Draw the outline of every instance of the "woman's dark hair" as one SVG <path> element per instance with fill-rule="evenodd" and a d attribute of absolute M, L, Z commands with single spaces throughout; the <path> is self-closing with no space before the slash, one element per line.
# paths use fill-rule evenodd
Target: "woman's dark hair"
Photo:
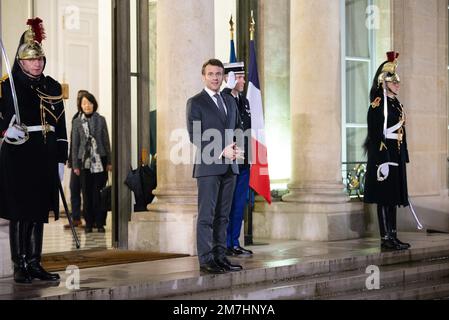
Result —
<path fill-rule="evenodd" d="M 80 105 L 81 107 L 81 102 L 83 98 L 85 98 L 90 102 L 93 104 L 93 112 L 96 112 L 98 108 L 98 104 L 95 97 L 91 94 L 92 93 L 87 92 L 83 94 L 82 93 L 80 100 Z"/>
<path fill-rule="evenodd" d="M 84 94 L 89 93 L 87 90 L 79 90 L 77 94 L 77 108 L 78 112 L 82 112 L 81 105 L 81 101 Z"/>
<path fill-rule="evenodd" d="M 86 90 L 79 90 L 77 94 L 77 104 L 76 102 L 77 107 L 77 111 L 74 115 L 72 119 L 73 120 L 77 118 L 81 113 L 82 115 L 82 110 L 81 105 L 82 95 L 89 92 Z"/>

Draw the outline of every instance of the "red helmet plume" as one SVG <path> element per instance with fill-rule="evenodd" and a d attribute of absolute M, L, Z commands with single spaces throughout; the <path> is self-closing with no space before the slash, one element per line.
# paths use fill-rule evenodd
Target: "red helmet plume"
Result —
<path fill-rule="evenodd" d="M 46 37 L 45 31 L 42 23 L 43 21 L 39 18 L 37 17 L 33 19 L 28 19 L 27 24 L 27 25 L 31 26 L 35 36 L 34 35 L 34 40 L 39 43 L 42 43 L 42 39 L 43 41 Z"/>

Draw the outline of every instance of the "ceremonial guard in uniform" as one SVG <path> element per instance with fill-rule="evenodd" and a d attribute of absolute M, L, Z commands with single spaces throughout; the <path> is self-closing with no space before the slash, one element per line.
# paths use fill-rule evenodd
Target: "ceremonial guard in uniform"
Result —
<path fill-rule="evenodd" d="M 247 203 L 249 189 L 250 169 L 250 155 L 249 151 L 251 134 L 251 113 L 248 99 L 244 95 L 245 77 L 244 62 L 236 62 L 232 63 L 224 64 L 225 70 L 227 86 L 222 92 L 229 95 L 235 99 L 239 112 L 242 130 L 246 133 L 243 137 L 244 151 L 244 159 L 238 161 L 239 167 L 239 174 L 237 177 L 227 231 L 227 254 L 231 256 L 238 255 L 252 255 L 252 251 L 242 247 L 239 242 L 239 238 L 244 217 L 245 204 Z"/>
<path fill-rule="evenodd" d="M 46 62 L 45 56 L 41 43 L 45 36 L 41 20 L 37 18 L 28 20 L 28 29 L 21 37 L 11 74 L 13 79 L 6 78 L 1 84 L 0 113 L 0 128 L 4 139 L 0 152 L 0 217 L 10 221 L 10 238 L 11 256 L 14 266 L 14 280 L 19 283 L 31 283 L 34 278 L 53 282 L 59 280 L 59 275 L 48 273 L 41 265 L 41 259 L 43 236 L 43 224 L 48 222 L 49 212 L 53 210 L 56 221 L 59 217 L 59 202 L 58 185 L 62 177 L 68 149 L 64 108 L 61 86 L 57 81 L 43 74 Z M 11 89 L 13 83 L 15 90 Z"/>
<path fill-rule="evenodd" d="M 409 161 L 405 128 L 406 124 L 405 110 L 397 97 L 400 86 L 400 79 L 396 72 L 398 53 L 394 52 L 387 52 L 388 59 L 378 69 L 374 79 L 370 94 L 371 105 L 369 108 L 367 120 L 368 124 L 368 133 L 365 144 L 365 149 L 368 155 L 368 160 L 365 186 L 364 203 L 377 203 L 377 210 L 382 248 L 397 250 L 407 249 L 411 246 L 397 239 L 396 214 L 397 206 L 409 206 L 407 186 L 406 165 Z"/>

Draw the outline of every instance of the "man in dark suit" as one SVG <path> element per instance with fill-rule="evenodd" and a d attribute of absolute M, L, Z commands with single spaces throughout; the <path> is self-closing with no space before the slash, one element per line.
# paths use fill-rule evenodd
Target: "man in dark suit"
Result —
<path fill-rule="evenodd" d="M 187 124 L 190 140 L 198 148 L 192 176 L 197 179 L 198 195 L 197 244 L 198 257 L 201 271 L 212 273 L 223 273 L 229 271 L 237 271 L 243 268 L 239 265 L 234 265 L 226 257 L 226 232 L 235 184 L 236 176 L 239 172 L 236 159 L 242 157 L 242 152 L 233 141 L 234 137 L 234 130 L 239 127 L 240 122 L 236 102 L 228 95 L 220 95 L 220 89 L 224 75 L 224 67 L 221 61 L 214 59 L 210 59 L 203 64 L 202 71 L 202 77 L 206 88 L 188 100 L 186 114 Z"/>
<path fill-rule="evenodd" d="M 222 92 L 232 97 L 236 101 L 241 122 L 241 127 L 244 132 L 243 138 L 245 159 L 238 162 L 239 166 L 239 174 L 236 179 L 236 185 L 233 197 L 227 232 L 227 255 L 252 255 L 253 252 L 240 246 L 239 238 L 243 221 L 245 208 L 249 191 L 250 169 L 250 150 L 251 128 L 251 115 L 249 102 L 243 93 L 245 85 L 245 77 L 244 62 L 225 63 L 225 75 L 227 82 L 227 87 Z"/>

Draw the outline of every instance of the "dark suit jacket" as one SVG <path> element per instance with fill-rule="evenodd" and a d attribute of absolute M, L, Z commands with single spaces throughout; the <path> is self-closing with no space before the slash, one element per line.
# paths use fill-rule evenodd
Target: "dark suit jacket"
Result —
<path fill-rule="evenodd" d="M 228 88 L 224 88 L 221 94 L 227 94 L 235 100 L 237 105 L 240 119 L 240 126 L 243 131 L 246 134 L 247 130 L 251 130 L 251 111 L 248 99 L 241 93 L 239 93 L 239 99 L 236 99 L 232 94 L 232 90 Z M 250 160 L 252 159 L 251 150 L 251 133 L 250 133 L 245 135 L 243 141 L 244 145 L 238 147 L 244 150 L 244 160 L 239 160 L 238 162 L 239 166 L 239 170 L 242 171 L 242 169 L 250 169 Z"/>
<path fill-rule="evenodd" d="M 214 101 L 204 89 L 202 92 L 190 98 L 187 102 L 186 117 L 190 141 L 197 146 L 196 157 L 193 172 L 193 177 L 195 178 L 225 174 L 230 166 L 234 174 L 239 174 L 238 166 L 234 160 L 230 165 L 230 160 L 218 158 L 225 147 L 233 142 L 234 131 L 240 124 L 237 105 L 234 99 L 225 94 L 221 95 L 226 105 L 227 111 L 227 118 L 222 115 Z M 215 129 L 215 131 L 208 131 L 213 134 L 210 136 L 204 135 L 205 131 L 210 129 Z M 194 122 L 198 122 L 195 127 Z"/>

